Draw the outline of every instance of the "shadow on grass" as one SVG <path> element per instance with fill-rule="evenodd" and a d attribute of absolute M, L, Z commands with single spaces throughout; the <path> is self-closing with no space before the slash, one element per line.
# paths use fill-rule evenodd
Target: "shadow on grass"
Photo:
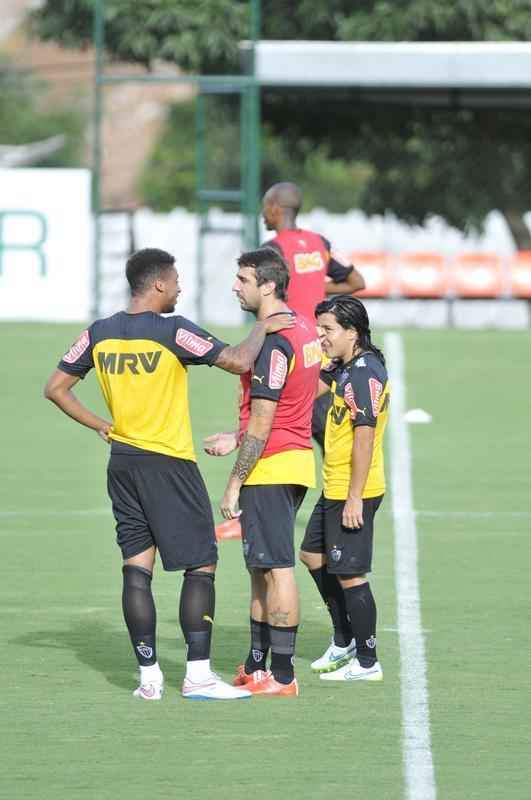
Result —
<path fill-rule="evenodd" d="M 80 663 L 103 675 L 109 683 L 122 689 L 130 690 L 136 676 L 136 663 L 125 627 L 121 630 L 107 625 L 103 620 L 87 620 L 86 615 L 81 615 L 73 621 L 67 630 L 43 630 L 12 639 L 10 644 L 41 650 L 70 651 Z M 215 670 L 221 672 L 227 680 L 234 674 L 236 666 L 245 659 L 249 646 L 249 632 L 246 626 L 236 627 L 215 624 L 212 647 L 212 663 Z M 184 673 L 185 647 L 180 629 L 175 622 L 175 637 L 158 636 L 157 654 L 169 686 L 180 687 Z M 311 660 L 316 658 L 326 647 L 330 634 L 329 630 L 321 626 L 307 626 L 297 643 L 297 658 Z M 49 659 L 56 663 L 61 658 Z"/>

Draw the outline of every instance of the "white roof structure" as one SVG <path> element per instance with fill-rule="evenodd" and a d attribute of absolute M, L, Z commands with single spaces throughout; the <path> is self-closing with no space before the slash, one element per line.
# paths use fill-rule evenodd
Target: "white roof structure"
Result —
<path fill-rule="evenodd" d="M 531 42 L 417 42 L 389 43 L 297 41 L 271 41 L 261 40 L 255 44 L 255 76 L 261 86 L 331 86 L 370 89 L 431 90 L 525 90 L 531 88 Z M 243 50 L 248 49 L 249 43 L 244 43 Z"/>

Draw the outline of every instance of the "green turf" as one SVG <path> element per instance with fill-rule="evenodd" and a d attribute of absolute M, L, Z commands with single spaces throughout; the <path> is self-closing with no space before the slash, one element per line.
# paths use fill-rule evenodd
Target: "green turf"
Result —
<path fill-rule="evenodd" d="M 292 800 L 354 794 L 373 800 L 401 800 L 403 795 L 398 637 L 396 633 L 392 525 L 388 501 L 378 516 L 374 585 L 379 607 L 379 649 L 386 676 L 382 684 L 346 686 L 325 684 L 309 673 L 309 663 L 328 643 L 327 616 L 306 573 L 298 569 L 303 605 L 297 664 L 302 695 L 297 699 L 255 699 L 241 703 L 193 703 L 178 696 L 185 649 L 175 620 L 180 576 L 158 572 L 153 582 L 159 609 L 159 654 L 169 687 L 161 704 L 140 703 L 131 697 L 137 674 L 120 612 L 120 559 L 105 491 L 106 446 L 94 435 L 67 419 L 41 397 L 43 384 L 57 359 L 79 332 L 78 326 L 4 324 L 0 326 L 0 347 L 6 378 L 0 400 L 3 424 L 3 456 L 0 467 L 0 523 L 4 546 L 2 644 L 4 649 L 2 706 L 4 765 L 0 798 L 96 800 L 159 800 L 170 797 L 255 799 L 287 794 Z M 440 514 L 418 517 L 423 622 L 426 633 L 435 772 L 440 799 L 523 800 L 530 795 L 524 781 L 530 713 L 529 677 L 520 652 L 528 638 L 526 608 L 529 516 L 504 516 L 502 511 L 528 512 L 530 462 L 526 414 L 531 381 L 526 372 L 530 341 L 529 334 L 406 333 L 408 405 L 424 407 L 434 415 L 433 425 L 412 427 L 416 507 Z M 222 543 L 213 656 L 215 668 L 228 679 L 247 649 L 247 585 L 238 542 Z M 203 367 L 190 370 L 193 422 L 197 450 L 204 435 L 231 427 L 238 392 L 233 377 Z M 232 461 L 199 455 L 215 509 Z M 83 401 L 103 412 L 93 375 L 78 389 Z M 301 512 L 298 540 L 317 494 L 311 492 Z M 458 512 L 497 511 L 490 517 L 454 515 Z M 232 343 L 240 333 L 223 331 Z"/>
<path fill-rule="evenodd" d="M 423 623 L 428 632 L 429 684 L 436 780 L 441 798 L 456 800 L 522 800 L 531 796 L 527 769 L 531 715 L 531 681 L 529 667 L 529 568 L 531 513 L 529 482 L 531 473 L 529 418 L 531 335 L 527 332 L 460 332 L 409 333 L 405 336 L 409 406 L 428 409 L 433 415 L 432 425 L 412 426 L 415 508 L 441 513 L 418 518 Z"/>

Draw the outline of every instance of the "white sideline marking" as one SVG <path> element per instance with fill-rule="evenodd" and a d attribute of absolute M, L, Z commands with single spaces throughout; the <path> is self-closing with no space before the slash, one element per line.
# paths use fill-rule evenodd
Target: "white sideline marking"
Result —
<path fill-rule="evenodd" d="M 71 509 L 49 510 L 44 509 L 38 510 L 12 510 L 0 511 L 0 518 L 20 517 L 41 517 L 50 516 L 54 517 L 71 516 L 103 516 L 112 514 L 110 506 L 107 508 L 81 509 Z"/>
<path fill-rule="evenodd" d="M 406 394 L 404 382 L 405 363 L 402 339 L 398 333 L 387 333 L 385 337 L 385 351 L 388 361 L 391 386 L 391 397 L 389 423 L 390 436 L 392 508 L 395 536 L 395 579 L 397 599 L 397 618 L 399 638 L 401 671 L 401 696 L 403 739 L 403 757 L 406 800 L 436 800 L 436 789 L 431 744 L 427 676 L 423 630 L 421 623 L 420 598 L 417 565 L 417 536 L 411 477 L 411 458 L 408 429 L 402 418 L 406 409 Z"/>

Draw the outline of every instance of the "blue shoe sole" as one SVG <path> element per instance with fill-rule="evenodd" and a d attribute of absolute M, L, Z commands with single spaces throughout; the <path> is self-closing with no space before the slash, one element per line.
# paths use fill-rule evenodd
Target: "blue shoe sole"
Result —
<path fill-rule="evenodd" d="M 216 698 L 198 695 L 183 695 L 184 699 L 192 700 L 207 701 L 217 701 L 240 700 L 246 700 L 251 699 L 252 695 L 242 697 L 232 698 Z"/>

